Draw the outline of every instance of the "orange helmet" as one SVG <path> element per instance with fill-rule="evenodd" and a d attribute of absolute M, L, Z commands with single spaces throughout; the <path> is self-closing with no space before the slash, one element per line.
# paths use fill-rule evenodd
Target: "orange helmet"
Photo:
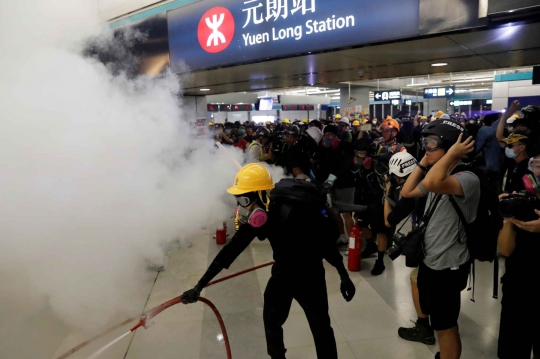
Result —
<path fill-rule="evenodd" d="M 386 118 L 388 119 L 384 120 L 380 126 L 381 131 L 382 130 L 392 128 L 396 129 L 396 130 L 399 134 L 400 130 L 400 128 L 399 123 L 395 120 L 391 118 Z"/>

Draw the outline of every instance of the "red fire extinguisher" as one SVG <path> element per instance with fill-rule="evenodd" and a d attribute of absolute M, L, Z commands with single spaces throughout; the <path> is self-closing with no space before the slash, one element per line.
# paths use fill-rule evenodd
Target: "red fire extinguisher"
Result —
<path fill-rule="evenodd" d="M 223 222 L 223 228 L 221 229 L 218 228 L 216 231 L 216 243 L 221 245 L 222 244 L 226 244 L 227 229 L 226 224 L 227 223 Z"/>
<path fill-rule="evenodd" d="M 360 229 L 356 220 L 355 220 L 352 228 L 349 234 L 349 240 L 348 263 L 348 269 L 351 271 L 360 271 L 361 265 L 361 246 L 362 238 Z"/>

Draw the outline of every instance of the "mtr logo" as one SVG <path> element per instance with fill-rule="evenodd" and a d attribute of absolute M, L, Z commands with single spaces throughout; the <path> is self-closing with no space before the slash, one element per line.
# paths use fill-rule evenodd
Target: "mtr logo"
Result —
<path fill-rule="evenodd" d="M 234 36 L 235 24 L 233 16 L 229 10 L 223 7 L 214 7 L 206 12 L 202 17 L 199 23 L 198 30 L 198 39 L 201 46 L 207 53 L 217 53 L 226 49 L 230 44 Z"/>

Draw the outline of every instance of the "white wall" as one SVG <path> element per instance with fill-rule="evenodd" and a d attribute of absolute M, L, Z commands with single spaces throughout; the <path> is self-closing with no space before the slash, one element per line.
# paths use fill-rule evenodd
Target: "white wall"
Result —
<path fill-rule="evenodd" d="M 522 80 L 518 81 L 498 82 L 493 82 L 493 99 L 492 110 L 502 110 L 508 106 L 508 97 L 515 97 L 540 96 L 540 85 L 532 85 L 532 80 Z"/>
<path fill-rule="evenodd" d="M 445 98 L 437 98 L 435 99 L 430 99 L 425 103 L 425 108 L 423 112 L 424 114 L 428 116 L 434 111 L 438 111 L 440 110 L 444 112 L 444 113 L 448 113 L 448 111 L 452 111 L 453 114 L 453 109 L 449 110 L 447 105 L 448 105 L 447 101 L 449 101 Z"/>

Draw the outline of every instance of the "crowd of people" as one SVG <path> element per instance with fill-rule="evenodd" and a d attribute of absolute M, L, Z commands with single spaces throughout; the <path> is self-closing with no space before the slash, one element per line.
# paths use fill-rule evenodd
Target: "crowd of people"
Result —
<path fill-rule="evenodd" d="M 522 108 L 516 100 L 503 114 L 494 112 L 479 118 L 466 119 L 464 114 L 447 115 L 441 111 L 430 117 L 421 116 L 379 119 L 359 114 L 353 121 L 339 115 L 327 120 L 279 120 L 275 123 L 239 123 L 209 124 L 212 138 L 223 144 L 243 149 L 248 164 L 266 163 L 281 166 L 289 176 L 317 184 L 332 195 L 329 204 L 362 205 L 370 209 L 359 213 L 344 213 L 331 209 L 330 216 L 339 234 L 336 245 L 347 249 L 349 239 L 348 235 L 356 220 L 361 228 L 365 243 L 362 253 L 363 258 L 377 257 L 370 273 L 376 277 L 385 271 L 385 255 L 393 259 L 403 251 L 408 266 L 413 267 L 410 278 L 412 295 L 418 318 L 413 328 L 398 328 L 400 338 L 432 345 L 439 339 L 440 351 L 435 358 L 451 359 L 461 357 L 461 342 L 457 323 L 460 311 L 460 293 L 466 288 L 472 262 L 476 259 L 471 249 L 471 226 L 481 218 L 480 209 L 485 198 L 485 180 L 473 166 L 489 172 L 490 184 L 501 202 L 500 231 L 496 240 L 500 254 L 506 257 L 498 354 L 499 358 L 530 359 L 532 351 L 537 359 L 540 354 L 540 331 L 534 321 L 540 319 L 540 312 L 532 294 L 534 284 L 540 276 L 540 269 L 535 258 L 540 249 L 540 107 L 533 105 Z M 336 358 L 335 344 L 330 346 L 328 336 L 334 337 L 328 322 L 311 325 L 327 309 L 327 300 L 321 299 L 319 310 L 310 314 L 305 308 L 315 340 L 319 358 Z M 262 193 L 274 187 L 270 185 L 252 192 L 230 190 L 237 198 L 240 211 L 246 211 L 246 218 L 251 218 L 254 205 L 260 212 L 269 209 Z M 281 322 L 271 315 L 268 319 L 267 337 L 270 355 L 274 358 L 284 358 L 285 350 L 282 343 Z M 342 291 L 348 301 L 354 296 L 354 288 L 335 256 L 330 256 L 342 279 Z M 411 237 L 404 250 L 400 225 L 409 218 L 418 241 L 415 248 Z M 235 254 L 210 269 L 210 279 L 234 260 Z M 186 294 L 186 298 L 197 298 L 203 285 Z M 314 282 L 318 295 L 327 295 L 322 283 Z M 241 252 L 256 234 L 245 235 L 250 240 L 236 248 Z M 287 249 L 279 248 L 268 234 L 275 253 Z M 264 302 L 275 300 L 270 292 Z M 288 233 L 303 233 L 292 228 Z M 276 278 L 271 285 L 279 286 Z"/>

